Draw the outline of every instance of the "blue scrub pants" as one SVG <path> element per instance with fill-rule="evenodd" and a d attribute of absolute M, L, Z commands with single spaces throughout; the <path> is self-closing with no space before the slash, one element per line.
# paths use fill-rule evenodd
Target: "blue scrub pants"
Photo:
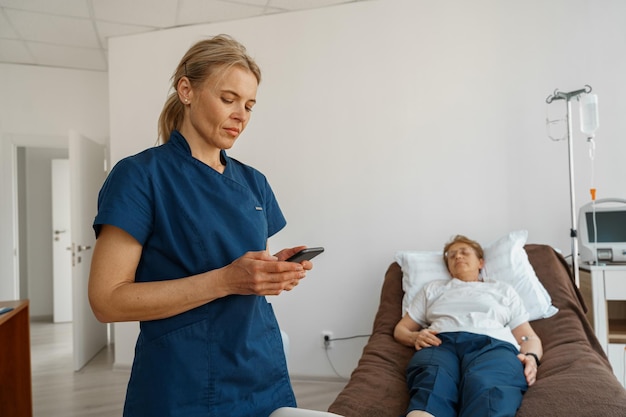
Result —
<path fill-rule="evenodd" d="M 439 346 L 421 349 L 414 354 L 407 368 L 407 380 L 410 397 L 408 412 L 416 410 L 426 411 L 437 417 L 495 417 L 514 416 L 528 387 L 523 371 L 523 365 L 517 357 L 518 351 L 512 344 L 486 336 L 464 332 L 451 332 L 438 334 L 443 343 Z"/>

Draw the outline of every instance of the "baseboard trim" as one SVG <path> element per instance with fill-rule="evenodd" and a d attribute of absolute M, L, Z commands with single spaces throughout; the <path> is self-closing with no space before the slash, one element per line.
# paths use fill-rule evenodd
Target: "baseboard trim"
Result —
<path fill-rule="evenodd" d="M 338 377 L 322 376 L 298 375 L 290 375 L 291 382 L 313 382 L 326 383 L 330 382 L 345 383 L 349 380 L 347 379 Z"/>

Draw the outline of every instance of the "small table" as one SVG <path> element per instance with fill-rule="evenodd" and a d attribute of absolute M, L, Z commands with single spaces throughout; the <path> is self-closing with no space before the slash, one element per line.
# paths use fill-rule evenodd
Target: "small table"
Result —
<path fill-rule="evenodd" d="M 588 309 L 587 316 L 594 329 L 596 335 L 599 341 L 608 357 L 614 372 L 619 381 L 626 387 L 626 265 L 609 265 L 595 266 L 583 265 L 580 269 L 580 290 Z"/>
<path fill-rule="evenodd" d="M 9 416 L 32 417 L 33 413 L 32 398 L 30 339 L 30 328 L 29 303 L 27 299 L 17 301 L 0 301 L 0 307 L 9 307 L 14 309 L 0 315 L 0 416 Z"/>

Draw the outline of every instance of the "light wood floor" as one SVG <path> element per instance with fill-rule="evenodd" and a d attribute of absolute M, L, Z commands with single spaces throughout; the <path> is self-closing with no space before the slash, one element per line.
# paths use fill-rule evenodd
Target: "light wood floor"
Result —
<path fill-rule="evenodd" d="M 112 370 L 113 358 L 112 346 L 104 349 L 86 366 L 79 372 L 73 372 L 72 351 L 72 323 L 55 324 L 34 320 L 31 324 L 31 343 L 33 398 L 34 417 L 121 417 L 129 370 Z M 308 409 L 325 411 L 346 383 L 341 381 L 315 381 L 296 380 L 292 381 L 299 407 Z"/>

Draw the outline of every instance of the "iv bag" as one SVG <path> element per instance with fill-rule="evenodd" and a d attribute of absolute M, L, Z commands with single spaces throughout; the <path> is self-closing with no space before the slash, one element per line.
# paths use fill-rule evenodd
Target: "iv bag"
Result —
<path fill-rule="evenodd" d="M 580 130 L 589 137 L 593 137 L 599 126 L 598 103 L 598 98 L 596 94 L 586 94 L 581 97 L 579 102 L 580 116 Z"/>

